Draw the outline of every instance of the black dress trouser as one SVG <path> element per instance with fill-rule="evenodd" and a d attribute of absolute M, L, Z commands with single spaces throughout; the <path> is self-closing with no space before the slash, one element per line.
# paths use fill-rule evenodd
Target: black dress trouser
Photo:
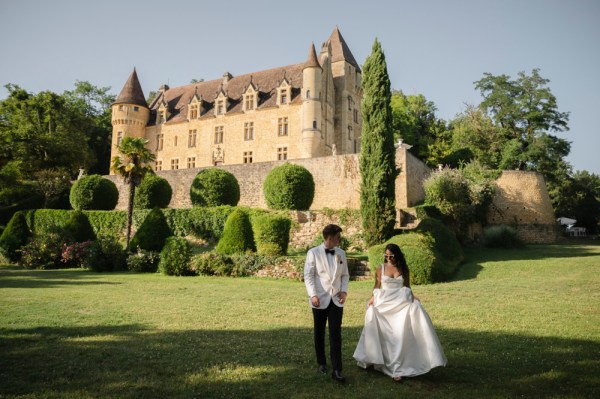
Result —
<path fill-rule="evenodd" d="M 327 322 L 329 326 L 330 356 L 333 370 L 342 371 L 341 349 L 342 345 L 341 329 L 343 313 L 343 307 L 339 307 L 334 304 L 332 299 L 329 305 L 326 309 L 317 309 L 313 308 L 314 332 L 314 342 L 317 360 L 318 364 L 322 365 L 326 365 L 325 346 L 325 331 Z"/>

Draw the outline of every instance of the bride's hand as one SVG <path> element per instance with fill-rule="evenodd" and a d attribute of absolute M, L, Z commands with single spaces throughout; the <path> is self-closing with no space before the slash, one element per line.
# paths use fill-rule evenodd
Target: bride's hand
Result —
<path fill-rule="evenodd" d="M 369 301 L 368 304 L 368 306 L 372 306 L 374 302 L 374 296 L 372 296 Z"/>

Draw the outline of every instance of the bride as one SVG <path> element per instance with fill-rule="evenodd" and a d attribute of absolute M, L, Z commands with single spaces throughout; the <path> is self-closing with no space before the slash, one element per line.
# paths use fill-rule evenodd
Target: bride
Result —
<path fill-rule="evenodd" d="M 398 381 L 403 377 L 410 377 L 426 373 L 435 367 L 446 365 L 447 361 L 430 319 L 418 299 L 414 298 L 410 286 L 409 270 L 400 248 L 394 244 L 388 244 L 385 250 L 385 262 L 376 272 L 376 279 L 373 295 L 369 301 L 365 319 L 365 324 L 358 344 L 353 356 L 361 368 L 371 366 Z"/>

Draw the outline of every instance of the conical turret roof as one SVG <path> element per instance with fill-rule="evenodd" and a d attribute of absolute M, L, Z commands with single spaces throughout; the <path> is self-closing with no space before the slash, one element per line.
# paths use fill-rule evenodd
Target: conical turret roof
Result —
<path fill-rule="evenodd" d="M 133 104 L 148 107 L 147 103 L 144 96 L 143 91 L 139 82 L 137 74 L 135 68 L 125 84 L 119 95 L 113 104 Z"/>
<path fill-rule="evenodd" d="M 359 66 L 342 36 L 337 26 L 336 26 L 329 39 L 332 49 L 332 62 L 342 61 L 346 61 L 357 69 L 357 71 L 361 72 L 360 66 Z"/>
<path fill-rule="evenodd" d="M 309 48 L 309 53 L 307 61 L 304 63 L 303 68 L 316 67 L 322 68 L 321 67 L 317 57 L 315 47 L 313 42 L 310 49 Z"/>

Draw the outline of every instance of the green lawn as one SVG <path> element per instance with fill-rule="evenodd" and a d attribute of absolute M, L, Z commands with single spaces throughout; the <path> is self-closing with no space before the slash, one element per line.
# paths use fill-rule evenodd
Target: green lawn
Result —
<path fill-rule="evenodd" d="M 398 384 L 375 371 L 365 371 L 356 367 L 351 357 L 361 331 L 366 301 L 372 288 L 372 282 L 351 282 L 344 318 L 344 362 L 348 382 L 344 387 L 317 373 L 312 346 L 312 318 L 302 282 L 252 278 L 180 277 L 142 274 L 100 274 L 80 270 L 32 271 L 0 266 L 0 398 L 304 398 L 499 398 L 529 397 L 591 398 L 600 396 L 600 245 L 531 246 L 523 250 L 472 250 L 453 282 L 412 288 L 432 318 L 448 359 L 448 366 Z"/>

